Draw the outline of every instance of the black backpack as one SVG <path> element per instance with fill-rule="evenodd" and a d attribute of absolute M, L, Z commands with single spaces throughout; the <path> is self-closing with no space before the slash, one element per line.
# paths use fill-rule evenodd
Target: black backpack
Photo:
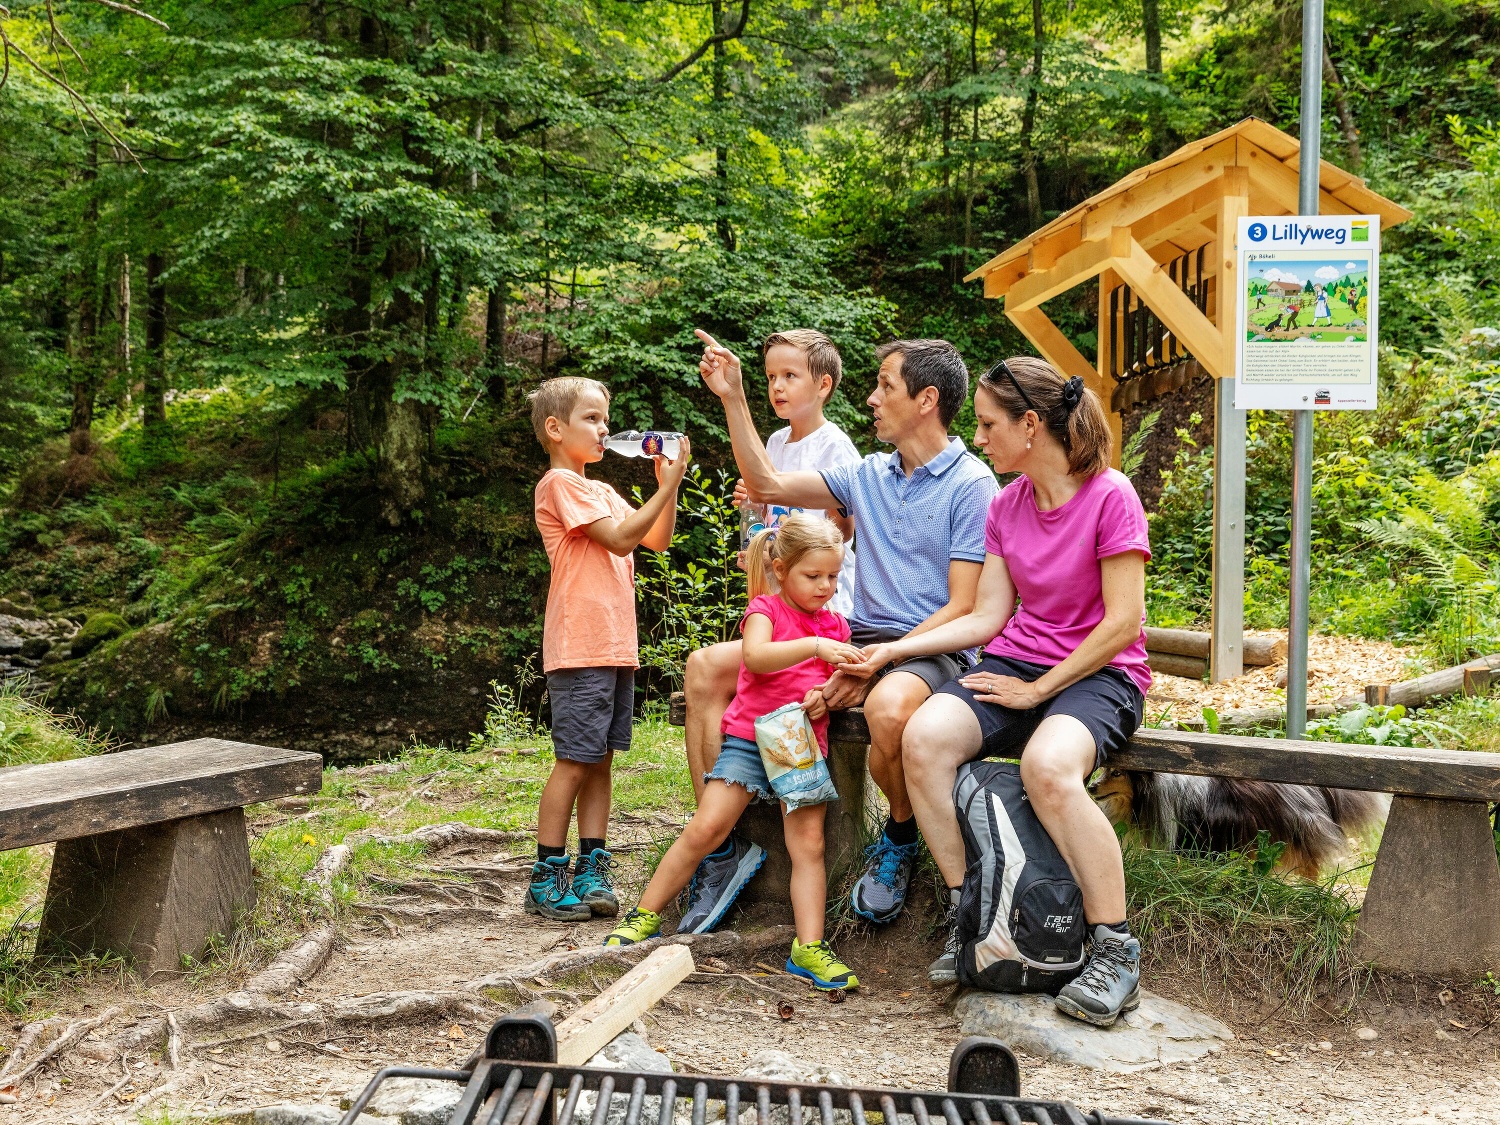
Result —
<path fill-rule="evenodd" d="M 1054 994 L 1077 975 L 1083 965 L 1086 928 L 1081 892 L 1063 858 L 1032 809 L 1022 785 L 1018 764 L 1007 761 L 976 761 L 960 768 L 954 790 L 954 802 L 966 849 L 966 868 L 956 920 L 962 945 L 958 961 L 958 980 L 968 986 L 999 992 L 1040 992 Z"/>

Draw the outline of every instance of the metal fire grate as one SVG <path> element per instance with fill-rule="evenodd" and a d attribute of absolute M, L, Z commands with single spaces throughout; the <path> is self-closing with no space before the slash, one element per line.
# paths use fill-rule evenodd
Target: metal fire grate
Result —
<path fill-rule="evenodd" d="M 705 1125 L 710 1108 L 723 1107 L 724 1121 L 734 1125 L 744 1111 L 754 1107 L 757 1125 L 772 1125 L 772 1107 L 785 1107 L 789 1125 L 834 1125 L 844 1113 L 853 1125 L 871 1125 L 868 1115 L 880 1113 L 883 1125 L 898 1125 L 903 1117 L 918 1125 L 1163 1125 L 1167 1123 L 1081 1111 L 1069 1102 L 1019 1096 L 1019 1067 L 1012 1052 L 998 1040 L 972 1036 L 960 1042 L 950 1060 L 949 1091 L 938 1092 L 859 1087 L 567 1066 L 556 1064 L 556 1036 L 551 1022 L 539 1017 L 503 1017 L 490 1029 L 483 1052 L 470 1071 L 391 1066 L 377 1073 L 339 1123 L 353 1125 L 385 1080 L 398 1077 L 444 1080 L 463 1085 L 463 1095 L 448 1119 L 451 1125 L 572 1125 L 582 1093 L 595 1090 L 598 1095 L 589 1125 L 607 1125 L 615 1097 L 629 1098 L 622 1125 L 674 1125 L 682 1101 L 693 1125 Z M 661 1099 L 655 1122 L 645 1121 L 645 1098 Z"/>

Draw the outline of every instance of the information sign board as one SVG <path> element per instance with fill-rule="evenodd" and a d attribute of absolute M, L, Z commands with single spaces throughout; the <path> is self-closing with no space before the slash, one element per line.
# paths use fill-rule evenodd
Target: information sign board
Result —
<path fill-rule="evenodd" d="M 1235 404 L 1238 409 L 1306 410 L 1369 409 L 1376 407 L 1379 237 L 1379 215 L 1240 217 L 1236 252 L 1239 269 Z"/>

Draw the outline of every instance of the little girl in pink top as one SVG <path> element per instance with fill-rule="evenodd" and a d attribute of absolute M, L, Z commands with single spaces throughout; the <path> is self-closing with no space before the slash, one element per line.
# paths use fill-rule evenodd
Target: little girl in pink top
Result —
<path fill-rule="evenodd" d="M 742 621 L 743 657 L 735 700 L 723 718 L 724 743 L 692 819 L 663 858 L 638 904 L 605 940 L 606 945 L 632 944 L 659 934 L 663 909 L 687 884 L 703 858 L 722 844 L 752 799 L 772 799 L 772 789 L 755 740 L 755 720 L 790 703 L 800 703 L 811 719 L 821 752 L 827 756 L 827 709 L 819 690 L 839 664 L 859 662 L 862 651 L 850 645 L 848 621 L 825 607 L 836 591 L 844 550 L 842 532 L 826 517 L 794 513 L 775 530 L 762 532 L 751 542 L 746 560 L 750 601 Z M 824 806 L 813 805 L 784 812 L 783 824 L 792 867 L 791 898 L 797 933 L 785 968 L 823 990 L 858 988 L 857 976 L 836 956 L 824 938 L 826 879 L 824 860 Z M 700 919 L 692 931 L 703 932 L 716 925 L 728 903 L 721 898 L 717 916 Z M 765 856 L 759 848 L 749 859 L 757 869 Z"/>

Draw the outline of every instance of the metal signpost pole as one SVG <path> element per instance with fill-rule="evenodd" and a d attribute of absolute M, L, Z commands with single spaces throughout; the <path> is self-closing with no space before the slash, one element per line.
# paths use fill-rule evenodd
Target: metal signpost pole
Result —
<path fill-rule="evenodd" d="M 1307 710 L 1311 506 L 1311 480 L 1313 457 L 1314 411 L 1308 410 L 1293 411 L 1293 492 L 1291 518 L 1289 622 L 1286 691 L 1288 738 L 1299 739 L 1305 736 Z M 1304 0 L 1303 20 L 1299 188 L 1299 213 L 1312 216 L 1319 215 L 1319 185 L 1324 0 Z"/>

